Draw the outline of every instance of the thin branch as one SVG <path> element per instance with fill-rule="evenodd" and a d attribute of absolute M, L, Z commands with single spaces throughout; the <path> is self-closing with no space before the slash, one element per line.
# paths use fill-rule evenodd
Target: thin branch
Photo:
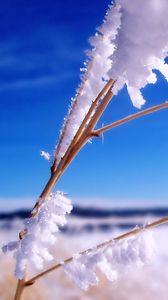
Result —
<path fill-rule="evenodd" d="M 73 139 L 64 156 L 61 161 L 59 166 L 58 167 L 58 168 L 62 167 L 65 163 L 64 162 L 68 160 L 71 152 L 74 148 L 77 143 L 81 138 L 82 134 L 86 131 L 86 127 L 89 119 L 96 108 L 100 100 L 112 87 L 114 81 L 111 79 L 110 79 L 98 95 L 94 101 L 93 101 L 89 110 L 82 122 L 76 134 Z"/>
<path fill-rule="evenodd" d="M 141 227 L 137 227 L 113 239 L 100 244 L 93 248 L 88 249 L 79 253 L 81 255 L 83 255 L 91 253 L 97 250 L 107 246 L 116 241 L 122 240 L 131 237 L 129 236 L 134 236 L 142 232 L 156 227 L 164 224 L 168 223 L 168 216 L 166 217 L 165 217 L 146 225 L 147 226 Z M 26 286 L 31 284 L 35 283 L 35 281 L 39 279 L 45 275 L 73 261 L 73 259 L 75 258 L 71 257 L 67 259 L 62 263 L 57 264 L 50 268 L 42 272 L 28 280 L 25 283 Z"/>
<path fill-rule="evenodd" d="M 96 125 L 101 116 L 106 108 L 110 101 L 113 96 L 113 94 L 112 89 L 116 81 L 117 80 L 114 80 L 112 86 L 110 91 L 109 89 L 108 97 L 105 98 L 107 99 L 103 99 L 103 100 L 100 104 L 98 108 L 90 122 L 87 128 L 87 132 L 91 132 Z"/>
<path fill-rule="evenodd" d="M 82 82 L 79 87 L 77 91 L 77 93 L 74 101 L 70 110 L 69 116 L 67 117 L 70 117 L 74 109 L 78 102 L 78 98 L 82 93 L 86 83 L 88 82 L 87 74 L 89 74 L 90 70 L 92 67 L 93 63 L 95 59 L 94 57 L 89 63 L 87 66 L 87 70 L 85 74 L 85 78 L 81 80 L 83 81 Z M 59 151 L 61 147 L 61 144 L 65 134 L 65 132 L 68 126 L 69 122 L 69 118 L 68 118 L 65 123 L 64 127 L 63 128 L 63 132 L 61 134 L 56 151 L 55 156 L 55 158 L 53 164 L 51 168 L 51 172 L 53 173 L 56 169 L 57 165 L 57 156 Z M 112 80 L 113 79 L 110 79 L 105 87 L 100 93 L 99 96 L 102 92 L 101 98 L 106 91 L 106 87 L 108 90 L 108 85 L 111 84 Z M 95 100 L 94 102 L 96 102 Z M 102 37 L 103 39 L 103 36 Z"/>
<path fill-rule="evenodd" d="M 70 116 L 71 118 L 72 113 L 75 108 L 75 107 L 77 104 L 77 100 L 76 98 L 71 107 L 71 109 L 69 113 L 69 118 L 67 119 L 66 120 L 63 126 L 63 130 L 59 139 L 59 140 L 55 154 L 55 158 L 52 166 L 51 167 L 51 173 L 54 173 L 56 171 L 57 163 L 57 156 L 60 150 L 62 141 L 63 139 L 68 126 L 69 122 L 68 123 Z"/>
<path fill-rule="evenodd" d="M 84 86 L 88 80 L 89 79 L 84 79 L 84 80 L 78 90 L 75 98 L 70 109 L 70 112 L 69 110 L 67 121 L 66 119 L 65 123 L 63 127 L 63 130 L 60 137 L 57 147 L 55 155 L 55 158 L 53 164 L 51 168 L 51 172 L 54 172 L 56 170 L 57 164 L 57 156 L 60 150 L 62 141 L 65 135 L 65 133 L 69 124 L 69 120 L 78 102 L 78 98 L 82 93 Z"/>
<path fill-rule="evenodd" d="M 168 102 L 158 105 L 152 107 L 130 116 L 127 117 L 123 119 L 101 128 L 97 130 L 92 131 L 92 129 L 100 118 L 103 112 L 107 106 L 113 95 L 111 91 L 111 89 L 110 88 L 108 92 L 106 95 L 99 106 L 98 106 L 97 110 L 95 114 L 88 125 L 82 140 L 79 141 L 79 142 L 72 151 L 71 156 L 67 162 L 67 163 L 64 168 L 66 169 L 67 167 L 71 162 L 79 151 L 85 144 L 88 141 L 89 137 L 94 137 L 98 136 L 105 131 L 106 131 L 115 127 L 123 124 L 127 122 L 135 119 L 139 117 L 153 113 L 157 111 L 168 107 Z M 115 81 L 113 81 L 113 86 L 115 83 Z"/>
<path fill-rule="evenodd" d="M 111 79 L 110 79 L 103 88 L 96 98 L 92 102 L 92 104 L 88 112 L 82 122 L 75 136 L 74 137 L 70 146 L 68 149 L 68 153 L 71 149 L 79 139 L 84 130 L 86 125 L 92 114 L 96 108 L 96 105 L 97 107 L 99 101 L 109 89 L 110 87 L 111 89 L 114 81 Z M 57 148 L 56 155 L 54 162 L 51 168 L 52 172 L 56 171 L 57 156 L 60 149 L 62 140 L 64 136 L 64 134 L 63 132 Z M 65 131 L 68 124 L 68 121 L 66 125 L 65 123 L 64 131 Z M 73 103 L 75 103 L 76 106 L 77 102 L 77 101 Z M 72 106 L 72 110 L 73 112 L 73 108 Z"/>
<path fill-rule="evenodd" d="M 93 128 L 96 124 L 103 112 L 107 106 L 113 95 L 111 89 L 115 82 L 115 81 L 110 80 L 108 82 L 92 104 L 91 108 L 83 121 L 78 131 L 64 156 L 59 165 L 57 169 L 51 176 L 48 182 L 40 196 L 40 198 L 46 198 L 49 194 L 65 170 L 69 165 L 81 149 L 86 143 L 90 137 L 96 137 L 109 130 L 116 127 L 143 116 L 148 115 L 157 111 L 168 107 L 168 102 L 158 105 L 149 108 L 132 115 L 126 117 L 122 119 L 112 123 L 99 129 L 92 131 Z M 93 117 L 88 125 L 85 130 L 84 129 L 87 122 L 95 108 L 98 102 L 107 90 L 108 88 L 108 92 L 98 107 Z M 35 215 L 37 213 L 39 206 L 39 202 L 37 202 L 34 207 L 32 211 L 31 216 Z"/>
<path fill-rule="evenodd" d="M 27 286 L 27 282 L 26 284 L 24 279 L 20 280 L 18 280 L 17 286 L 14 298 L 14 300 L 18 300 L 21 299 L 22 294 L 25 286 Z"/>
<path fill-rule="evenodd" d="M 114 83 L 114 82 L 111 78 L 101 91 L 93 102 L 87 114 L 84 119 L 75 136 L 67 150 L 64 156 L 57 167 L 57 169 L 51 174 L 50 178 L 40 196 L 40 198 L 47 198 L 51 191 L 54 187 L 57 182 L 62 175 L 64 171 L 80 150 L 90 137 L 90 132 L 88 132 L 88 128 L 89 127 L 85 127 L 90 117 L 98 104 L 99 100 L 103 97 L 105 93 L 107 93 L 100 104 L 102 108 L 102 103 L 109 101 L 107 102 L 109 102 L 112 96 L 112 94 L 111 90 Z M 39 202 L 37 202 L 34 207 L 32 211 L 31 216 L 35 215 L 37 213 L 39 206 Z M 98 107 L 99 115 L 101 115 L 101 108 Z M 86 130 L 87 132 L 85 135 Z"/>
<path fill-rule="evenodd" d="M 80 150 L 85 144 L 90 137 L 90 133 L 91 133 L 88 129 L 92 130 L 93 126 L 100 117 L 113 95 L 111 91 L 114 82 L 111 78 L 101 91 L 93 102 L 89 110 L 81 124 L 76 134 L 62 159 L 56 169 L 56 158 L 51 169 L 51 176 L 44 189 L 40 196 L 40 201 L 37 201 L 31 213 L 31 217 L 37 214 L 38 211 L 41 204 L 41 197 L 45 200 L 52 190 L 59 179 L 62 175 L 64 171 Z M 18 283 L 14 300 L 17 300 L 21 298 L 22 293 L 25 286 L 31 285 L 31 282 L 27 282 L 18 280 Z M 20 239 L 24 238 L 25 234 L 27 234 L 27 230 L 25 229 L 19 233 Z M 104 97 L 97 110 L 96 111 L 97 104 L 98 106 L 99 101 L 104 95 Z M 95 110 L 95 113 L 89 124 L 88 122 L 92 115 Z M 91 122 L 92 126 L 89 126 Z M 94 118 L 95 114 L 96 118 Z M 94 119 L 94 123 L 93 122 Z"/>
<path fill-rule="evenodd" d="M 76 156 L 78 153 L 87 142 L 90 138 L 91 134 L 91 131 L 94 125 L 101 116 L 104 110 L 113 96 L 113 94 L 110 87 L 107 93 L 98 107 L 96 112 L 92 119 L 91 119 L 89 123 L 78 142 L 77 142 L 71 152 L 69 157 L 68 157 L 67 161 L 64 166 L 64 172 L 65 170 Z"/>
<path fill-rule="evenodd" d="M 109 90 L 111 90 L 113 83 L 113 82 L 111 79 L 105 86 L 93 102 L 89 111 L 83 121 L 79 129 L 71 143 L 66 152 L 60 163 L 57 168 L 56 172 L 53 173 L 46 186 L 40 196 L 42 198 L 46 198 L 49 194 L 55 185 L 62 174 L 64 170 L 64 166 L 66 165 L 70 157 L 70 161 L 72 161 L 72 160 L 76 154 L 80 150 L 79 145 L 82 145 L 83 147 L 83 137 L 81 136 L 81 132 L 85 127 L 86 124 L 92 113 L 97 105 L 98 101 L 101 99 L 105 92 L 107 92 L 108 94 Z M 102 101 L 107 98 L 107 93 L 106 95 Z M 89 139 L 90 137 L 90 133 L 89 131 L 88 138 Z M 87 138 L 86 136 L 85 139 Z M 82 139 L 82 143 L 81 141 Z"/>
<path fill-rule="evenodd" d="M 96 130 L 94 128 L 110 101 L 113 95 L 112 91 L 112 87 L 115 82 L 111 80 L 109 81 L 102 90 L 93 102 L 87 114 L 77 132 L 66 152 L 64 156 L 58 165 L 56 169 L 56 160 L 54 163 L 52 169 L 52 173 L 50 178 L 48 182 L 40 196 L 40 198 L 47 198 L 53 188 L 65 170 L 69 165 L 81 149 L 86 143 L 90 137 L 97 136 L 101 135 L 102 133 L 115 127 L 123 124 L 137 118 L 154 112 L 164 108 L 168 107 L 168 102 L 150 108 L 133 115 L 127 117 L 123 119 Z M 137 228 L 130 231 L 118 237 L 113 240 L 103 243 L 99 245 L 93 249 L 89 249 L 80 253 L 82 255 L 103 247 L 115 241 L 123 239 L 133 235 L 137 234 L 143 230 L 155 227 L 168 222 L 168 217 L 159 220 L 142 228 Z M 27 281 L 18 281 L 18 284 L 14 300 L 20 299 L 23 291 L 24 287 L 28 286 L 32 284 L 38 279 L 47 274 L 62 266 L 62 264 L 57 264 Z M 40 206 L 40 202 L 37 202 L 31 214 L 31 217 L 37 213 Z M 74 259 L 72 257 L 64 261 L 65 264 L 70 262 Z M 102 100 L 99 105 L 99 100 L 104 96 Z"/>
<path fill-rule="evenodd" d="M 100 100 L 109 90 L 110 88 L 111 90 L 114 83 L 115 82 L 111 79 L 110 79 L 102 90 L 97 97 L 93 102 L 91 106 L 82 123 L 75 137 L 74 136 L 73 144 L 75 144 L 79 139 L 84 129 L 93 113 L 97 106 Z"/>
<path fill-rule="evenodd" d="M 103 133 L 113 128 L 124 124 L 128 122 L 141 117 L 147 115 L 151 114 L 162 109 L 164 109 L 168 107 L 168 101 L 165 102 L 165 103 L 154 106 L 151 107 L 147 109 L 126 117 L 122 119 L 112 123 L 99 129 L 93 131 L 91 135 L 92 136 L 99 136 Z"/>

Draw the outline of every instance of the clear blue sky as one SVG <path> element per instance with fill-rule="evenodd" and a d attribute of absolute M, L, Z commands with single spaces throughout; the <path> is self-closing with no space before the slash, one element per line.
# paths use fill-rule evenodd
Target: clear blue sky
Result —
<path fill-rule="evenodd" d="M 49 175 L 49 165 L 39 156 L 40 150 L 53 151 L 61 125 L 69 104 L 79 82 L 79 70 L 83 65 L 85 58 L 84 50 L 88 48 L 88 39 L 90 35 L 94 34 L 96 26 L 100 25 L 109 1 L 85 0 L 76 1 L 40 0 L 8 0 L 1 1 L 0 8 L 1 13 L 0 20 L 0 168 L 0 199 L 13 198 L 37 197 L 41 191 Z M 168 110 L 165 110 L 115 129 L 104 136 L 104 142 L 98 139 L 87 145 L 73 163 L 59 183 L 57 189 L 66 191 L 73 199 L 89 198 L 93 202 L 97 199 L 109 199 L 113 202 L 118 201 L 135 201 L 167 202 L 168 190 L 167 184 L 168 178 Z M 112 102 L 101 121 L 100 126 L 107 123 L 137 111 L 132 105 L 125 89 Z M 158 84 L 154 86 L 148 86 L 143 92 L 148 101 L 144 108 L 168 100 L 168 84 L 158 72 Z M 11 205 L 8 199 L 7 205 Z"/>

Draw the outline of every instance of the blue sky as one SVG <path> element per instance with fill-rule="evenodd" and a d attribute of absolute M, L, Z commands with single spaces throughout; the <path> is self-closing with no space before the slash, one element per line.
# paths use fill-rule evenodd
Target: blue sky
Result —
<path fill-rule="evenodd" d="M 52 152 L 58 137 L 60 127 L 72 97 L 79 82 L 79 70 L 83 65 L 85 58 L 84 50 L 88 48 L 88 37 L 94 34 L 96 26 L 100 25 L 109 1 L 83 0 L 76 2 L 65 0 L 61 1 L 55 0 L 42 1 L 32 0 L 5 0 L 0 5 L 1 16 L 0 21 L 0 164 L 1 168 L 0 177 L 0 199 L 7 199 L 6 204 L 10 206 L 12 199 L 24 199 L 38 197 L 49 175 L 49 164 L 39 156 L 40 150 Z M 89 202 L 100 201 L 122 202 L 126 203 L 131 202 L 166 202 L 168 193 L 167 185 L 168 175 L 168 161 L 167 157 L 168 149 L 168 141 L 167 137 L 168 127 L 168 110 L 165 110 L 115 129 L 104 135 L 104 140 L 98 139 L 84 148 L 59 182 L 57 189 L 66 191 L 71 198 L 79 202 L 85 199 Z M 111 102 L 99 125 L 105 124 L 137 111 L 132 105 L 125 89 Z M 154 86 L 150 85 L 142 91 L 148 101 L 144 108 L 168 100 L 168 84 L 158 72 L 158 83 Z"/>

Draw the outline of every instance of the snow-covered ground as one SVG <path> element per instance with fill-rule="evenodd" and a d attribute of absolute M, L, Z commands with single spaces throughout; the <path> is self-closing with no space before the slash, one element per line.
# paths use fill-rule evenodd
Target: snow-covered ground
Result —
<path fill-rule="evenodd" d="M 99 285 L 91 288 L 86 292 L 79 290 L 61 269 L 53 272 L 37 282 L 33 287 L 26 289 L 23 300 L 37 300 L 48 299 L 53 300 L 57 299 L 66 300 L 116 300 L 167 300 L 167 293 L 168 289 L 167 285 L 168 277 L 168 243 L 167 239 L 168 233 L 168 226 L 163 226 L 153 230 L 154 238 L 157 246 L 156 253 L 150 264 L 140 269 L 136 269 L 130 270 L 128 274 L 121 276 L 119 280 L 113 283 L 106 281 L 108 280 L 99 273 L 100 280 Z M 124 231 L 118 228 L 108 229 L 101 230 L 102 226 L 98 226 L 102 222 L 107 224 L 112 222 L 112 218 L 104 218 L 103 220 L 72 217 L 69 219 L 69 223 L 73 228 L 84 227 L 86 230 L 67 231 L 66 233 L 60 233 L 56 244 L 52 251 L 57 261 L 67 258 L 73 254 L 93 246 L 101 242 L 114 237 Z M 13 276 L 14 265 L 11 253 L 5 256 L 1 252 L 0 257 L 1 274 L 0 272 L 0 300 L 11 300 L 14 292 L 16 282 Z M 0 246 L 11 240 L 15 240 L 19 231 L 23 226 L 19 219 L 12 222 L 8 222 L 8 227 L 6 222 L 0 220 Z M 88 223 L 94 225 L 91 230 L 87 227 Z M 122 218 L 119 223 L 125 223 Z M 135 217 L 131 220 L 136 222 Z"/>

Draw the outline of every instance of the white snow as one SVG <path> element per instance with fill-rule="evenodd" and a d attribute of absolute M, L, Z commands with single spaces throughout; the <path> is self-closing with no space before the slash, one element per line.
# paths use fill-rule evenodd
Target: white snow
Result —
<path fill-rule="evenodd" d="M 42 150 L 41 152 L 40 150 L 40 155 L 43 157 L 45 157 L 43 158 L 49 161 L 50 159 L 50 154 L 49 153 Z"/>
<path fill-rule="evenodd" d="M 80 126 L 92 103 L 105 85 L 108 79 L 110 79 L 108 73 L 110 71 L 112 64 L 110 57 L 114 52 L 115 48 L 115 41 L 119 28 L 121 24 L 121 15 L 119 6 L 111 6 L 105 18 L 104 23 L 100 27 L 94 37 L 90 38 L 91 51 L 87 51 L 88 61 L 84 64 L 84 68 L 81 69 L 82 73 L 81 78 L 81 83 L 76 92 L 76 96 L 72 100 L 72 101 L 67 117 L 66 117 L 62 128 L 60 134 L 60 140 L 59 145 L 56 149 L 57 163 L 63 157 L 67 149 Z"/>
<path fill-rule="evenodd" d="M 76 299 L 89 300 L 98 300 L 102 299 L 111 300 L 112 295 L 115 300 L 128 300 L 128 294 L 129 296 L 129 300 L 159 300 L 157 299 L 167 300 L 168 263 L 168 244 L 167 242 L 168 226 L 166 225 L 152 230 L 157 247 L 156 256 L 151 260 L 149 264 L 145 264 L 143 268 L 130 268 L 129 272 L 122 275 L 115 281 L 111 282 L 101 275 L 98 267 L 97 276 L 100 280 L 99 284 L 90 288 L 87 292 L 83 292 L 65 273 L 64 275 L 62 268 L 58 269 L 36 282 L 36 289 L 28 289 L 30 300 L 34 297 L 38 299 L 41 297 L 45 299 L 55 300 L 55 298 L 72 300 Z M 79 232 L 74 235 L 70 234 L 65 234 L 60 232 L 57 236 L 57 241 L 56 245 L 53 245 L 52 254 L 55 257 L 51 264 L 59 263 L 65 259 L 88 248 L 94 247 L 95 245 L 124 233 L 121 229 L 117 228 L 102 232 L 96 226 L 95 230 L 89 233 L 83 233 Z M 0 300 L 12 299 L 14 289 L 16 288 L 16 282 L 12 273 L 14 267 L 12 253 L 4 254 L 0 252 L 0 263 L 1 267 L 0 286 Z M 4 220 L 0 220 L 0 234 L 1 238 L 0 243 L 2 246 L 7 240 L 15 240 L 19 229 L 23 226 L 22 221 L 17 219 L 18 220 L 8 221 L 11 227 L 5 226 Z M 27 276 L 30 278 L 36 274 L 34 268 L 28 268 Z M 82 220 L 78 217 L 79 225 L 76 220 L 75 226 L 79 228 Z M 147 221 L 152 221 L 150 215 Z M 85 224 L 88 224 L 88 220 L 85 218 Z M 107 217 L 106 221 L 110 223 L 109 219 Z M 111 265 L 109 271 L 112 272 Z M 8 285 L 10 280 L 10 290 Z M 136 223 L 140 222 L 138 218 Z"/>
<path fill-rule="evenodd" d="M 155 250 L 155 246 L 152 234 L 151 232 L 143 232 L 135 236 L 122 240 L 116 241 L 112 241 L 109 245 L 104 247 L 100 249 L 95 250 L 88 254 L 80 255 L 74 258 L 72 262 L 64 266 L 65 271 L 75 283 L 78 287 L 86 291 L 90 285 L 94 285 L 98 283 L 98 279 L 95 271 L 99 268 L 104 275 L 111 281 L 116 281 L 120 276 L 129 272 L 131 268 L 135 269 L 143 266 L 151 260 L 154 256 Z"/>
<path fill-rule="evenodd" d="M 51 261 L 53 258 L 49 251 L 50 246 L 54 244 L 57 238 L 56 234 L 59 230 L 59 226 L 63 226 L 66 224 L 66 220 L 65 215 L 71 213 L 72 207 L 70 200 L 61 192 L 57 192 L 50 195 L 45 201 L 41 201 L 41 205 L 39 211 L 35 216 L 25 220 L 24 224 L 27 232 L 23 239 L 9 243 L 2 248 L 4 253 L 10 251 L 14 251 L 14 255 L 16 262 L 15 274 L 18 279 L 23 279 L 25 269 L 27 264 L 33 265 L 37 269 L 42 269 L 44 265 L 45 261 Z"/>
<path fill-rule="evenodd" d="M 168 17 L 167 19 L 168 4 L 168 0 L 116 0 L 109 8 L 102 25 L 97 30 L 95 36 L 90 39 L 91 50 L 86 52 L 88 59 L 82 69 L 81 83 L 74 98 L 60 133 L 60 138 L 56 150 L 57 164 L 62 158 L 76 133 L 81 123 L 88 111 L 92 103 L 107 81 L 111 78 L 118 81 L 114 84 L 113 93 L 116 94 L 126 85 L 132 102 L 135 107 L 140 108 L 145 102 L 141 89 L 148 84 L 155 84 L 157 80 L 154 70 L 158 70 L 162 73 L 166 80 L 168 80 L 168 65 L 164 62 L 168 52 Z"/>
<path fill-rule="evenodd" d="M 110 77 L 118 79 L 114 89 L 116 93 L 126 84 L 131 99 L 134 105 L 139 108 L 146 102 L 142 95 L 140 90 L 150 83 L 154 84 L 157 79 L 152 70 L 158 69 L 165 77 L 168 81 L 168 66 L 164 61 L 168 53 L 168 20 L 167 18 L 168 4 L 167 0 L 121 0 L 116 0 L 117 4 L 121 5 L 122 15 L 122 23 L 118 34 L 118 38 L 116 50 L 114 54 L 111 58 L 113 61 L 113 65 L 109 73 Z"/>

